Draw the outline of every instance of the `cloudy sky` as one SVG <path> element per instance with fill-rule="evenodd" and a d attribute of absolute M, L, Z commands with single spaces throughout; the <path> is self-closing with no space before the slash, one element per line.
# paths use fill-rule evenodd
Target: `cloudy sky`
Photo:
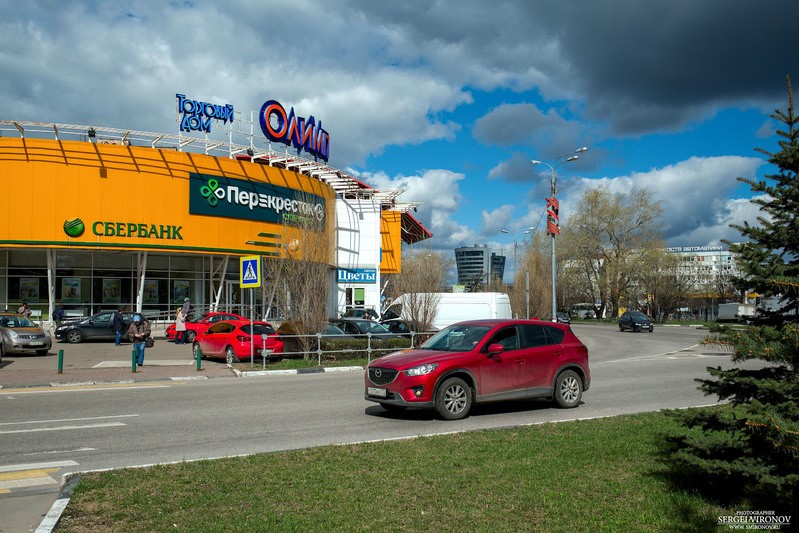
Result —
<path fill-rule="evenodd" d="M 366 0 L 87 1 L 0 0 L 0 119 L 82 124 L 176 134 L 175 93 L 214 103 L 230 103 L 246 114 L 273 98 L 302 116 L 314 115 L 330 134 L 330 163 L 379 188 L 403 188 L 401 200 L 423 202 L 416 216 L 435 236 L 428 244 L 439 251 L 482 242 L 509 251 L 527 228 L 538 227 L 549 190 L 549 168 L 529 164 L 531 159 L 552 163 L 558 157 L 584 145 L 590 149 L 556 171 L 564 225 L 581 193 L 599 184 L 617 192 L 648 187 L 667 209 L 663 227 L 669 245 L 703 245 L 738 236 L 727 225 L 755 217 L 748 190 L 735 177 L 758 178 L 773 171 L 755 147 L 776 150 L 775 123 L 768 115 L 787 106 L 786 73 L 799 85 L 795 24 L 799 17 L 799 2 L 784 0 L 602 0 L 591 1 L 471 0 L 381 2 Z"/>

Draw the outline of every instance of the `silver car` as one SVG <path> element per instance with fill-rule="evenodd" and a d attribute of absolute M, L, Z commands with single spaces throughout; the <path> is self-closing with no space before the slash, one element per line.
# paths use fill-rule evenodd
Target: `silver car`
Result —
<path fill-rule="evenodd" d="M 34 352 L 39 355 L 46 355 L 52 346 L 52 340 L 49 334 L 29 319 L 18 314 L 10 313 L 0 313 L 0 362 L 5 353 L 21 353 Z"/>

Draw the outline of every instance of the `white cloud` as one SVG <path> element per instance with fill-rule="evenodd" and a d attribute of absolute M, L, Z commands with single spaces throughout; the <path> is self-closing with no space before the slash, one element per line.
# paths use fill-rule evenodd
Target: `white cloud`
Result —
<path fill-rule="evenodd" d="M 602 186 L 613 192 L 627 193 L 634 189 L 648 188 L 653 194 L 653 199 L 662 201 L 665 212 L 663 230 L 668 241 L 683 244 L 705 244 L 705 241 L 682 242 L 686 240 L 698 238 L 702 234 L 707 234 L 712 242 L 730 233 L 720 229 L 724 224 L 719 221 L 734 220 L 732 216 L 744 214 L 745 210 L 738 208 L 738 200 L 727 200 L 739 186 L 736 176 L 754 178 L 756 170 L 764 163 L 763 159 L 737 156 L 704 157 L 696 157 L 659 169 L 612 178 L 590 179 L 582 178 L 569 180 L 567 185 L 560 187 L 562 197 L 560 214 L 567 220 L 569 216 L 574 216 L 573 207 L 585 190 Z"/>

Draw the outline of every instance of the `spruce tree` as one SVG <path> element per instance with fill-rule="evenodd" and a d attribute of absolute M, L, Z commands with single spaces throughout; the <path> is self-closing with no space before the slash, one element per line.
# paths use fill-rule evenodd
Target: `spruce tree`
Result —
<path fill-rule="evenodd" d="M 684 482 L 719 500 L 756 509 L 787 513 L 799 507 L 799 316 L 796 312 L 799 283 L 799 120 L 794 112 L 791 82 L 788 76 L 788 111 L 776 110 L 772 117 L 780 122 L 779 151 L 772 153 L 758 149 L 778 171 L 761 181 L 737 178 L 749 185 L 756 195 L 752 201 L 760 206 L 761 213 L 754 225 L 733 226 L 741 232 L 744 242 L 730 245 L 742 274 L 737 281 L 739 288 L 782 297 L 780 309 L 766 315 L 761 323 L 748 327 L 721 327 L 709 342 L 724 344 L 732 351 L 733 368 L 709 367 L 708 372 L 715 379 L 698 379 L 701 391 L 729 402 L 723 407 L 670 413 L 683 425 L 684 430 L 668 439 L 676 476 Z"/>

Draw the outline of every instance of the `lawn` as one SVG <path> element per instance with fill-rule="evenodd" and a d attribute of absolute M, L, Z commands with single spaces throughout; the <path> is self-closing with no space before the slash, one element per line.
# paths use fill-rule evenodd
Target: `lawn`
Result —
<path fill-rule="evenodd" d="M 673 487 L 668 480 L 667 467 L 658 457 L 658 443 L 675 423 L 661 413 L 647 414 L 427 437 L 406 440 L 317 448 L 237 458 L 87 474 L 81 476 L 57 531 L 83 533 L 121 531 L 139 532 L 170 531 L 246 532 L 263 531 L 591 531 L 714 531 L 717 517 L 736 513 Z"/>

